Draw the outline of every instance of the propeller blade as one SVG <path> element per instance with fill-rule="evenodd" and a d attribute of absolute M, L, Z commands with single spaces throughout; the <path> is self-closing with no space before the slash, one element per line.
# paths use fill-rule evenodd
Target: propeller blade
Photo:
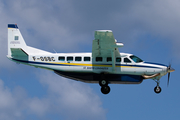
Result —
<path fill-rule="evenodd" d="M 169 85 L 170 77 L 170 72 L 172 72 L 176 70 L 172 68 L 171 67 L 171 63 L 169 63 L 169 66 L 167 68 L 168 77 L 167 86 Z"/>
<path fill-rule="evenodd" d="M 167 86 L 169 86 L 169 85 L 170 73 L 168 73 L 168 79 Z"/>
<path fill-rule="evenodd" d="M 167 70 L 168 72 L 168 77 L 167 86 L 169 86 L 170 73 L 169 71 L 171 68 L 171 64 L 170 62 Z"/>

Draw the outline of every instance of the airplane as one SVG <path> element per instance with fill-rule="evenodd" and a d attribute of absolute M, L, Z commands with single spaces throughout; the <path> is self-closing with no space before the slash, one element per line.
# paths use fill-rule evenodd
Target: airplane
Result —
<path fill-rule="evenodd" d="M 102 94 L 107 94 L 110 92 L 110 88 L 108 84 L 139 84 L 146 79 L 150 79 L 154 80 L 157 84 L 153 91 L 156 93 L 161 93 L 161 88 L 159 84 L 160 82 L 160 78 L 168 73 L 168 85 L 169 83 L 170 72 L 176 71 L 169 64 L 169 66 L 161 64 L 155 63 L 146 62 L 142 60 L 138 57 L 132 54 L 126 53 L 120 53 L 118 48 L 124 47 L 124 43 L 118 43 L 116 39 L 115 39 L 111 30 L 96 30 L 94 35 L 95 39 L 93 40 L 92 49 L 92 53 L 53 53 L 38 49 L 33 47 L 27 46 L 22 36 L 17 24 L 8 24 L 8 53 L 7 58 L 17 63 L 33 66 L 38 68 L 42 68 L 53 71 L 57 74 L 61 76 L 75 80 L 84 82 L 89 83 L 99 83 L 101 90 Z"/>

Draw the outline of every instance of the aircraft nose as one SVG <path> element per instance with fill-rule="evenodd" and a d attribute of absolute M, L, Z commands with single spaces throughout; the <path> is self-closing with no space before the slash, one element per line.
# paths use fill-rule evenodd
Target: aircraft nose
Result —
<path fill-rule="evenodd" d="M 167 66 L 167 71 L 168 73 L 173 72 L 176 70 L 174 69 L 173 68 L 169 66 L 168 68 Z"/>

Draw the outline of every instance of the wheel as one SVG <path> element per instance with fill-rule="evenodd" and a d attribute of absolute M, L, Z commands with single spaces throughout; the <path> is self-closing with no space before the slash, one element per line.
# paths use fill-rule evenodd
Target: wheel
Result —
<path fill-rule="evenodd" d="M 102 86 L 101 88 L 101 92 L 104 94 L 108 94 L 110 91 L 110 87 L 108 86 Z"/>
<path fill-rule="evenodd" d="M 154 89 L 154 92 L 158 94 L 159 93 L 161 92 L 161 87 L 160 86 L 156 86 Z"/>
<path fill-rule="evenodd" d="M 105 80 L 100 80 L 99 83 L 100 86 L 107 86 L 108 84 L 109 83 Z"/>

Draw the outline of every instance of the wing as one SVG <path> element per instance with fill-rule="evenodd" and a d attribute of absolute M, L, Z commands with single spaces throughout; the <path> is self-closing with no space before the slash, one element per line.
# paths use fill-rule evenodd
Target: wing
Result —
<path fill-rule="evenodd" d="M 92 56 L 94 60 L 96 56 L 97 57 L 111 57 L 112 59 L 112 70 L 113 72 L 116 71 L 115 60 L 116 57 L 120 57 L 120 53 L 119 52 L 118 47 L 123 47 L 123 44 L 121 43 L 116 43 L 116 39 L 115 41 L 113 34 L 111 30 L 97 30 L 99 31 L 95 31 L 95 40 L 93 40 L 92 51 Z"/>
<path fill-rule="evenodd" d="M 112 52 L 114 52 L 115 57 L 121 56 L 120 55 L 118 48 L 119 47 L 123 47 L 123 44 L 121 43 L 116 43 L 116 39 L 115 41 L 113 34 L 111 30 L 97 30 L 99 31 L 95 31 L 95 40 L 93 40 L 92 51 L 92 57 L 112 57 Z"/>

